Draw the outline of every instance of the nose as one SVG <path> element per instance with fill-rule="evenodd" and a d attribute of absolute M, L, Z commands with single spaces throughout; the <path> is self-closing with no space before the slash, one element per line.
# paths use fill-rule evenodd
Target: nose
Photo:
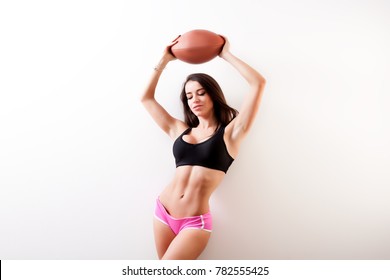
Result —
<path fill-rule="evenodd" d="M 199 100 L 199 96 L 198 95 L 194 95 L 194 102 L 198 102 Z"/>

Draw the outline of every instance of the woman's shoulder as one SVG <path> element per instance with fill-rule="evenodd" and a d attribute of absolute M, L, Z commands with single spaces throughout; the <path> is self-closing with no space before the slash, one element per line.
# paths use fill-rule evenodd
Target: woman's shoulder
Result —
<path fill-rule="evenodd" d="M 187 131 L 191 129 L 186 123 L 178 119 L 175 125 L 173 130 L 172 131 L 171 137 L 174 141 L 176 139 L 187 132 Z"/>

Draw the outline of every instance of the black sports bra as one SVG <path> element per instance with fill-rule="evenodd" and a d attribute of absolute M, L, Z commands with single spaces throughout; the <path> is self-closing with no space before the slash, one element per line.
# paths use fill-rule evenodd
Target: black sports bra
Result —
<path fill-rule="evenodd" d="M 221 126 L 213 136 L 202 142 L 195 144 L 189 143 L 183 140 L 183 135 L 188 134 L 192 128 L 189 128 L 182 133 L 175 141 L 173 145 L 173 152 L 177 167 L 185 165 L 194 165 L 201 166 L 222 171 L 226 173 L 228 169 L 234 160 L 229 154 L 224 139 L 224 135 L 225 127 Z"/>

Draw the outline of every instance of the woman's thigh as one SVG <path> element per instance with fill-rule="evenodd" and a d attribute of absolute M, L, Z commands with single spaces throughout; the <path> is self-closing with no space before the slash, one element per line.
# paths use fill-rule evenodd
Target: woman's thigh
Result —
<path fill-rule="evenodd" d="M 211 234 L 211 232 L 199 229 L 184 229 L 173 239 L 162 258 L 168 260 L 193 260 L 198 258 L 205 248 L 207 244 Z"/>
<path fill-rule="evenodd" d="M 169 226 L 154 218 L 154 234 L 155 244 L 158 256 L 160 260 L 164 255 L 170 245 L 172 241 L 175 237 L 176 236 Z"/>

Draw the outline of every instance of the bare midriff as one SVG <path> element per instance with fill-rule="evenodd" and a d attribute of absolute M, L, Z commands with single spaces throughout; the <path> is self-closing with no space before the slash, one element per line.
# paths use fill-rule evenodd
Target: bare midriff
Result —
<path fill-rule="evenodd" d="M 199 166 L 178 166 L 176 170 L 174 178 L 166 187 L 159 196 L 160 200 L 172 217 L 179 218 L 201 215 L 209 212 L 209 200 L 211 195 L 221 182 L 226 174 L 222 171 L 216 170 Z"/>

